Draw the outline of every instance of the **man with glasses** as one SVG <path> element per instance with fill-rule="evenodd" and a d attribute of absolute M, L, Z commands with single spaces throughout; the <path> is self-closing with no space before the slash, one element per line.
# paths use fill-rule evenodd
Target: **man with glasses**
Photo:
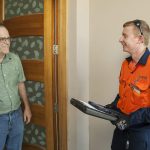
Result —
<path fill-rule="evenodd" d="M 7 29 L 2 25 L 0 25 L 0 150 L 4 149 L 5 146 L 6 150 L 21 150 L 22 145 L 23 135 L 24 126 L 23 119 L 27 124 L 30 122 L 31 118 L 31 113 L 29 103 L 28 101 L 24 83 L 25 79 L 25 78 L 21 62 L 18 56 L 10 52 L 9 53 L 10 43 L 10 37 Z M 24 109 L 23 114 L 20 106 L 21 105 L 20 96 L 22 100 L 24 105 Z"/>
<path fill-rule="evenodd" d="M 150 33 L 150 29 L 148 25 L 145 21 L 141 20 L 134 20 L 132 21 L 126 22 L 123 26 L 122 34 L 119 40 L 123 47 L 123 51 L 128 53 L 131 55 L 123 61 L 120 74 L 119 81 L 119 93 L 114 101 L 110 104 L 106 106 L 106 107 L 115 109 L 123 113 L 127 116 L 126 120 L 127 128 L 123 130 L 119 126 L 123 122 L 111 122 L 117 126 L 114 132 L 111 148 L 113 150 L 150 150 L 150 53 L 148 47 Z"/>

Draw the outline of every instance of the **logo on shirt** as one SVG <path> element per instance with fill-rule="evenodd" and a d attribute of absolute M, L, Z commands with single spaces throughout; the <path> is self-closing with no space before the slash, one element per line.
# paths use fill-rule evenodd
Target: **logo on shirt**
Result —
<path fill-rule="evenodd" d="M 138 82 L 147 82 L 148 78 L 147 76 L 139 76 L 134 80 L 134 84 L 136 84 Z"/>

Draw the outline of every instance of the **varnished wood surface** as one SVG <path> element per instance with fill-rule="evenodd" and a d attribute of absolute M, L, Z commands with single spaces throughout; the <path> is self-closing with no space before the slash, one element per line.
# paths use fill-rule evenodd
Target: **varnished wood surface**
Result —
<path fill-rule="evenodd" d="M 35 104 L 31 104 L 32 117 L 31 122 L 37 125 L 44 127 L 46 127 L 45 114 L 44 106 L 43 105 Z"/>
<path fill-rule="evenodd" d="M 9 19 L 3 21 L 4 24 L 7 28 L 11 36 L 11 37 L 24 36 L 35 36 L 39 35 L 39 36 L 44 34 L 43 27 L 44 21 L 43 14 L 38 13 L 40 14 L 36 14 L 21 16 L 13 17 Z"/>
<path fill-rule="evenodd" d="M 67 66 L 66 62 L 67 58 L 66 57 L 67 53 L 66 46 L 66 26 L 66 12 L 67 14 L 66 9 L 67 11 L 66 4 L 66 0 L 63 0 L 59 1 L 59 16 L 58 21 L 59 19 L 58 30 L 58 38 L 59 48 L 58 65 L 58 87 L 59 95 L 58 93 L 59 105 L 59 141 L 59 149 L 62 150 L 67 150 L 67 97 L 67 88 L 68 90 L 67 83 L 67 77 L 66 70 L 67 72 L 66 66 Z"/>
<path fill-rule="evenodd" d="M 44 62 L 40 60 L 35 60 L 31 59 L 29 60 L 22 60 L 22 63 L 25 74 L 27 80 L 34 81 L 39 81 L 44 82 Z"/>
<path fill-rule="evenodd" d="M 0 23 L 2 23 L 3 19 L 3 0 L 0 0 Z"/>
<path fill-rule="evenodd" d="M 46 149 L 37 145 L 32 145 L 34 144 L 30 145 L 32 144 L 23 144 L 23 146 L 22 150 L 46 150 Z"/>
<path fill-rule="evenodd" d="M 54 3 L 53 5 L 54 0 L 47 0 L 45 1 L 44 2 L 44 76 L 45 94 L 45 107 L 46 125 L 47 125 L 46 130 L 46 136 L 47 150 L 54 150 L 54 143 L 55 145 L 54 138 L 54 132 L 53 115 L 53 95 L 52 90 L 53 92 L 52 85 L 53 84 L 52 77 L 52 55 L 53 39 L 53 35 L 54 29 L 53 25 L 54 21 L 53 17 L 54 11 Z"/>

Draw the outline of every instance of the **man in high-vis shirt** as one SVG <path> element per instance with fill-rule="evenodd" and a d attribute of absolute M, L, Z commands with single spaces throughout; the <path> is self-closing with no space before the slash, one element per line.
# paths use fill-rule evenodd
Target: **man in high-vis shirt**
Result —
<path fill-rule="evenodd" d="M 116 98 L 111 104 L 106 106 L 107 107 L 119 110 L 127 116 L 128 127 L 124 130 L 121 130 L 117 127 L 114 132 L 111 148 L 113 150 L 150 150 L 150 53 L 148 47 L 147 47 L 149 42 L 150 30 L 148 25 L 145 21 L 141 20 L 135 20 L 124 23 L 123 28 L 122 35 L 119 40 L 123 47 L 123 51 L 128 53 L 131 55 L 123 61 L 120 74 L 119 83 L 120 83 L 119 88 L 119 93 Z M 117 126 L 117 122 L 114 123 Z"/>
<path fill-rule="evenodd" d="M 9 53 L 10 43 L 10 37 L 7 29 L 2 25 L 0 25 L 0 150 L 4 149 L 5 146 L 6 150 L 21 150 L 22 148 L 23 133 L 24 127 L 24 122 L 29 123 L 31 119 L 31 112 L 24 84 L 25 78 L 21 62 L 18 56 L 10 52 Z M 20 106 L 21 105 L 20 96 L 22 100 L 24 105 L 24 109 L 23 114 Z"/>

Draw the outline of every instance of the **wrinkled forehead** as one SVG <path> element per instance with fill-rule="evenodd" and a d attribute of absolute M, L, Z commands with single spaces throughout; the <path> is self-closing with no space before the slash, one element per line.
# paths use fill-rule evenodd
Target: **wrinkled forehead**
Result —
<path fill-rule="evenodd" d="M 9 35 L 8 31 L 5 27 L 1 26 L 0 27 L 0 37 L 9 37 Z"/>
<path fill-rule="evenodd" d="M 127 26 L 123 28 L 123 33 L 127 33 L 134 34 L 136 33 L 136 29 L 135 29 L 134 25 L 129 25 L 131 26 Z"/>

